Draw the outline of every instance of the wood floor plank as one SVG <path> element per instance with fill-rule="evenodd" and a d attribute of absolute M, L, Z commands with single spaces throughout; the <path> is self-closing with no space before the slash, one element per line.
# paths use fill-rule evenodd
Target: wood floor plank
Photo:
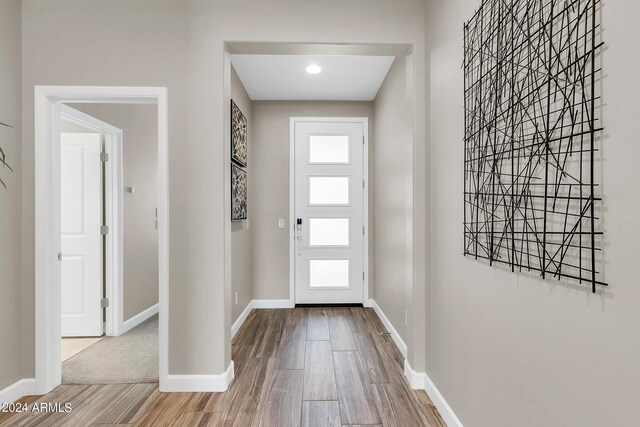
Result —
<path fill-rule="evenodd" d="M 263 334 L 259 338 L 256 344 L 255 358 L 267 358 L 275 357 L 281 338 L 282 330 L 284 321 L 278 319 L 266 319 L 266 327 Z"/>
<path fill-rule="evenodd" d="M 337 392 L 333 362 L 331 346 L 329 341 L 307 341 L 306 346 L 304 369 L 304 385 L 303 400 L 337 400 Z"/>
<path fill-rule="evenodd" d="M 363 308 L 362 313 L 364 318 L 365 318 L 369 328 L 371 332 L 375 332 L 381 334 L 388 332 L 380 319 L 373 308 Z"/>
<path fill-rule="evenodd" d="M 415 400 L 417 403 L 416 405 L 418 410 L 422 416 L 427 422 L 429 426 L 443 427 L 447 427 L 447 425 L 437 410 L 435 406 L 424 390 L 412 390 L 416 398 Z"/>
<path fill-rule="evenodd" d="M 183 413 L 191 412 L 195 412 L 195 408 L 199 408 L 203 393 L 162 393 L 156 390 L 150 398 L 150 402 L 148 406 L 143 406 L 133 418 L 130 423 L 136 426 L 148 426 L 169 425 Z"/>
<path fill-rule="evenodd" d="M 345 351 L 333 351 L 334 366 L 340 406 L 341 416 L 343 424 L 379 424 L 381 420 L 365 375 L 362 371 L 357 352 Z"/>
<path fill-rule="evenodd" d="M 285 326 L 296 326 L 307 325 L 307 321 L 308 309 L 306 308 L 294 308 L 289 311 L 287 319 Z"/>
<path fill-rule="evenodd" d="M 34 413 L 31 406 L 31 412 L 17 414 L 2 424 L 3 426 L 28 427 L 44 425 L 51 426 L 59 426 L 68 424 L 78 416 L 80 416 L 87 411 L 91 411 L 92 407 L 88 406 L 83 406 L 83 402 L 97 390 L 100 386 L 92 385 L 75 386 L 69 385 L 64 385 L 58 387 L 34 403 L 36 404 L 45 403 L 70 403 L 74 412 L 69 413 L 47 412 Z"/>
<path fill-rule="evenodd" d="M 276 369 L 304 369 L 305 346 L 306 338 L 306 326 L 303 325 L 299 326 L 284 326 L 281 341 L 276 354 L 276 358 L 278 361 L 276 365 Z"/>
<path fill-rule="evenodd" d="M 157 384 L 113 384 L 99 386 L 92 395 L 87 395 L 85 400 L 82 403 L 82 409 L 74 414 L 74 421 L 81 425 L 106 424 L 124 424 L 129 422 L 135 415 L 146 400 L 157 388 Z M 86 412 L 84 408 L 92 408 Z M 110 402 L 105 406 L 104 402 Z"/>
<path fill-rule="evenodd" d="M 374 332 L 371 327 L 368 319 L 363 308 L 352 307 L 348 309 L 348 316 L 351 327 L 353 333 L 359 333 Z"/>
<path fill-rule="evenodd" d="M 264 360 L 256 359 L 255 363 L 248 365 L 242 376 L 238 377 L 230 386 L 221 402 L 222 406 L 216 412 L 221 412 L 220 418 L 225 425 L 243 426 L 256 424 L 258 420 L 258 407 L 263 391 L 266 386 L 268 365 Z"/>
<path fill-rule="evenodd" d="M 384 363 L 372 333 L 356 333 L 354 335 L 364 371 L 368 378 L 368 383 L 387 383 L 391 381 L 387 373 L 387 369 Z"/>
<path fill-rule="evenodd" d="M 341 427 L 341 421 L 338 401 L 303 401 L 302 422 L 302 427 Z"/>
<path fill-rule="evenodd" d="M 401 385 L 395 384 L 372 384 L 370 386 L 380 415 L 384 426 L 394 427 L 417 426 L 429 426 L 426 421 L 417 410 L 417 408 L 413 405 L 411 397 L 407 391 Z"/>
<path fill-rule="evenodd" d="M 39 399 L 43 396 L 39 396 L 33 395 L 35 396 L 25 396 L 17 400 L 15 403 L 20 403 L 22 407 L 22 405 L 26 404 L 28 408 L 31 408 L 33 403 Z M 3 425 L 4 422 L 15 416 L 20 413 L 14 412 L 0 412 L 0 425 Z"/>
<path fill-rule="evenodd" d="M 179 415 L 177 419 L 170 424 L 171 427 L 211 427 L 219 425 L 220 413 L 194 412 L 190 413 L 184 413 Z"/>
<path fill-rule="evenodd" d="M 303 384 L 303 371 L 299 370 L 277 370 L 274 377 L 266 404 L 264 412 L 259 425 L 262 427 L 299 427 L 301 424 L 302 396 Z"/>
<path fill-rule="evenodd" d="M 333 351 L 355 351 L 357 348 L 348 318 L 348 313 L 335 309 L 330 312 L 329 320 L 331 344 Z"/>
<path fill-rule="evenodd" d="M 223 426 L 228 427 L 323 425 L 399 425 L 445 427 L 444 422 L 425 392 L 411 390 L 403 373 L 403 357 L 390 336 L 380 334 L 381 323 L 373 310 L 358 308 L 306 308 L 302 309 L 262 309 L 253 311 L 233 341 L 232 355 L 236 368 L 234 381 L 225 393 L 160 393 L 157 384 L 63 385 L 44 396 L 28 398 L 29 402 L 70 402 L 73 408 L 72 413 L 26 413 L 9 416 L 0 413 L 0 427 L 43 426 Z"/>
<path fill-rule="evenodd" d="M 309 311 L 307 319 L 307 340 L 330 340 L 329 326 L 329 322 L 327 314 L 325 310 L 320 308 L 314 308 Z"/>
<path fill-rule="evenodd" d="M 256 337 L 261 331 L 260 324 L 264 314 L 260 314 L 260 310 L 253 309 L 250 313 L 244 323 L 238 331 L 232 341 L 232 345 L 250 345 L 255 344 Z"/>

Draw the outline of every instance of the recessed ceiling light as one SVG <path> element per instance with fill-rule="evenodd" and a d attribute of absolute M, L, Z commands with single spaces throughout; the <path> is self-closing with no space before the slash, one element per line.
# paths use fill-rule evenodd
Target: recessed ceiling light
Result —
<path fill-rule="evenodd" d="M 310 74 L 319 74 L 322 70 L 322 68 L 320 66 L 313 64 L 306 67 L 306 72 Z"/>

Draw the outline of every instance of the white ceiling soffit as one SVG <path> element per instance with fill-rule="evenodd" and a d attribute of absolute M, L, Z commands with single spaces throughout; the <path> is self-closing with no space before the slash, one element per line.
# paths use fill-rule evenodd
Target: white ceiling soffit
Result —
<path fill-rule="evenodd" d="M 344 55 L 328 56 L 296 55 L 255 55 L 233 54 L 231 58 L 231 62 L 252 100 L 320 100 L 351 101 L 373 101 L 395 57 L 391 56 L 348 56 Z M 313 75 L 306 72 L 306 67 L 313 64 L 322 67 L 322 72 Z"/>

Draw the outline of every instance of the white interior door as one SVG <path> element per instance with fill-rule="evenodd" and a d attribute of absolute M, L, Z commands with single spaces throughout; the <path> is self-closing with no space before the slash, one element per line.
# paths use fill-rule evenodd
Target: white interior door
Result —
<path fill-rule="evenodd" d="M 295 302 L 303 304 L 314 303 L 362 303 L 364 299 L 364 151 L 364 122 L 333 122 L 328 118 L 326 122 L 294 122 L 294 164 L 295 251 Z"/>
<path fill-rule="evenodd" d="M 102 289 L 101 229 L 102 169 L 100 157 L 101 147 L 101 135 L 88 133 L 61 133 L 61 293 L 62 307 L 61 336 L 102 336 L 102 311 L 101 307 Z"/>

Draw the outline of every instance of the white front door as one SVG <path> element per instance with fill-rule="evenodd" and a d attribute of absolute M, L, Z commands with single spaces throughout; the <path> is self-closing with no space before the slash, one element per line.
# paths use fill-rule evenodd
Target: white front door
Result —
<path fill-rule="evenodd" d="M 102 313 L 101 304 L 102 292 L 101 225 L 102 171 L 100 155 L 101 149 L 101 135 L 88 133 L 61 133 L 61 293 L 62 311 L 61 332 L 62 336 L 95 336 L 102 335 Z"/>
<path fill-rule="evenodd" d="M 352 122 L 327 119 L 322 122 L 294 121 L 294 185 L 295 233 L 294 238 L 295 302 L 300 304 L 321 303 L 364 303 L 364 203 L 365 199 L 364 164 L 365 123 L 356 120 Z"/>

